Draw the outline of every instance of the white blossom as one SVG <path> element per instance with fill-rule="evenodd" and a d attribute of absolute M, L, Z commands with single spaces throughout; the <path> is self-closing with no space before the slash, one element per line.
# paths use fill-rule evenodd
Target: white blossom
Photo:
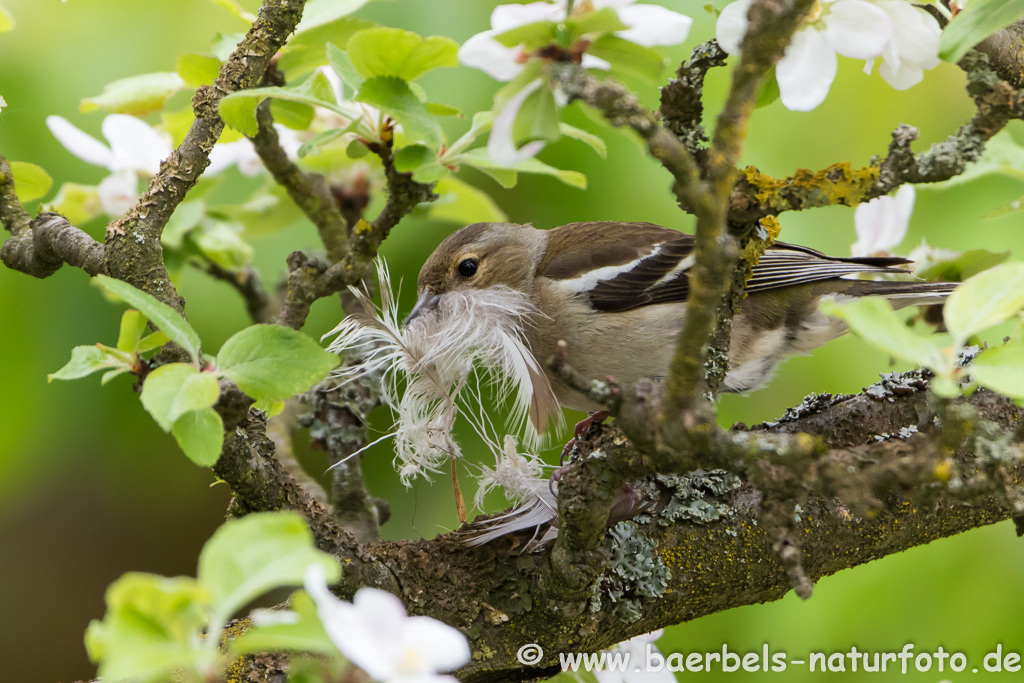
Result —
<path fill-rule="evenodd" d="M 61 116 L 51 116 L 47 118 L 47 125 L 51 132 L 69 152 L 88 163 L 105 168 L 112 173 L 99 184 L 99 197 L 104 210 L 112 216 L 121 216 L 138 200 L 137 183 L 138 176 L 151 177 L 159 171 L 161 161 L 171 153 L 170 137 L 157 131 L 147 123 L 137 118 L 121 114 L 110 114 L 103 120 L 102 131 L 109 145 L 103 143 L 79 129 Z"/>
<path fill-rule="evenodd" d="M 4 107 L 8 106 L 3 96 L 0 96 L 0 110 L 1 112 Z"/>
<path fill-rule="evenodd" d="M 881 253 L 887 253 L 903 241 L 906 235 L 916 196 L 913 186 L 904 184 L 893 197 L 887 196 L 879 197 L 857 207 L 855 213 L 855 226 L 858 240 L 852 247 L 852 255 L 857 256 L 869 256 Z"/>
<path fill-rule="evenodd" d="M 522 46 L 507 47 L 495 40 L 495 36 L 518 27 L 541 21 L 560 22 L 567 18 L 567 0 L 552 2 L 539 1 L 526 4 L 498 5 L 491 14 L 491 29 L 475 35 L 468 39 L 459 50 L 459 61 L 465 65 L 482 70 L 496 80 L 509 81 L 521 73 L 528 58 Z M 685 40 L 692 24 L 691 18 L 656 5 L 634 4 L 636 0 L 588 0 L 574 4 L 573 15 L 609 8 L 614 10 L 622 23 L 629 27 L 616 35 L 632 42 L 647 46 L 680 44 Z M 582 60 L 582 67 L 606 70 L 611 67 L 606 61 L 584 53 Z"/>
<path fill-rule="evenodd" d="M 635 637 L 616 645 L 605 652 L 611 655 L 619 653 L 629 654 L 627 665 L 620 671 L 611 671 L 607 666 L 602 670 L 594 670 L 598 683 L 676 683 L 675 675 L 664 666 L 657 671 L 649 670 L 645 665 L 649 652 L 660 652 L 653 643 L 663 635 L 663 630 L 659 630 Z"/>
<path fill-rule="evenodd" d="M 529 96 L 544 86 L 543 79 L 538 78 L 527 85 L 513 95 L 497 113 L 493 122 L 487 145 L 488 156 L 495 163 L 506 167 L 510 167 L 534 156 L 547 144 L 544 140 L 529 141 L 520 148 L 516 148 L 513 133 L 515 121 L 523 105 Z"/>
<path fill-rule="evenodd" d="M 932 247 L 923 238 L 921 244 L 908 254 L 908 258 L 913 261 L 912 268 L 914 274 L 919 275 L 933 266 L 939 263 L 955 259 L 961 255 L 961 252 L 937 247 Z"/>
<path fill-rule="evenodd" d="M 837 55 L 866 60 L 882 55 L 893 38 L 893 22 L 887 12 L 867 0 L 818 0 L 805 24 L 794 34 L 791 42 L 775 68 L 782 103 L 790 110 L 807 111 L 814 109 L 824 101 L 836 76 L 838 66 Z M 747 28 L 747 15 L 754 0 L 737 0 L 723 9 L 716 26 L 716 37 L 721 47 L 730 54 L 739 52 Z"/>
<path fill-rule="evenodd" d="M 877 0 L 876 5 L 888 14 L 893 26 L 893 38 L 882 53 L 883 62 L 878 71 L 887 83 L 898 90 L 905 90 L 923 80 L 923 71 L 932 69 L 939 64 L 939 44 L 941 29 L 936 19 L 926 11 L 902 0 Z M 874 61 L 873 57 L 866 62 L 865 73 L 871 74 Z"/>
<path fill-rule="evenodd" d="M 305 588 L 316 604 L 318 615 L 329 637 L 342 654 L 377 682 L 389 683 L 455 683 L 455 678 L 439 674 L 456 669 L 469 662 L 471 653 L 467 639 L 460 631 L 430 617 L 408 615 L 402 602 L 391 593 L 367 587 L 359 589 L 351 603 L 339 599 L 328 590 L 324 568 L 319 564 L 312 564 L 306 572 Z"/>

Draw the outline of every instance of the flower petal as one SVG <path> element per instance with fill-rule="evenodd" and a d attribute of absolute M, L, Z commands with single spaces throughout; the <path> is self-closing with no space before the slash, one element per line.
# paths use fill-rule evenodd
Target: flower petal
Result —
<path fill-rule="evenodd" d="M 722 49 L 729 54 L 738 54 L 748 26 L 748 12 L 754 0 L 739 0 L 726 6 L 719 15 L 716 25 L 716 39 Z"/>
<path fill-rule="evenodd" d="M 165 138 L 147 123 L 135 117 L 121 114 L 111 114 L 106 117 L 102 125 L 103 134 L 110 143 L 119 170 L 128 169 L 145 174 L 154 175 L 158 172 L 161 161 L 171 154 L 171 148 Z"/>
<path fill-rule="evenodd" d="M 332 594 L 327 587 L 325 571 L 321 565 L 315 564 L 310 566 L 305 575 L 305 588 L 316 604 L 318 616 L 329 637 L 342 654 L 362 669 L 373 679 L 383 681 L 389 679 L 393 673 L 395 664 L 393 654 L 389 648 L 382 647 L 382 643 L 363 626 L 361 612 L 352 604 L 341 600 Z"/>
<path fill-rule="evenodd" d="M 390 593 L 379 589 L 365 587 L 358 590 L 352 602 L 360 614 L 360 621 L 374 635 L 383 640 L 395 639 L 406 628 L 409 617 L 403 604 L 397 597 Z"/>
<path fill-rule="evenodd" d="M 877 5 L 889 14 L 893 25 L 893 36 L 892 47 L 898 55 L 899 61 L 908 60 L 925 69 L 933 69 L 940 61 L 938 53 L 941 30 L 936 19 L 923 10 L 901 0 L 883 0 Z"/>
<path fill-rule="evenodd" d="M 505 82 L 514 79 L 525 67 L 517 61 L 518 48 L 509 48 L 502 45 L 492 37 L 499 32 L 492 30 L 474 35 L 465 42 L 458 51 L 458 60 L 464 65 L 482 70 L 494 79 Z"/>
<path fill-rule="evenodd" d="M 777 64 L 776 72 L 780 93 L 780 98 L 786 108 L 795 111 L 809 111 L 815 108 L 825 100 L 837 72 L 837 58 L 824 32 L 807 28 L 795 34 L 784 55 Z"/>
<path fill-rule="evenodd" d="M 516 149 L 513 137 L 513 125 L 525 100 L 543 85 L 543 80 L 538 78 L 527 85 L 509 99 L 495 117 L 489 137 L 487 147 L 488 155 L 493 162 L 501 166 L 510 167 L 526 159 L 533 157 L 545 146 L 545 142 L 540 140 L 527 143 L 520 149 Z"/>
<path fill-rule="evenodd" d="M 622 7 L 617 13 L 621 21 L 631 28 L 617 33 L 619 37 L 644 46 L 675 45 L 685 41 L 693 22 L 689 17 L 656 5 L 639 4 Z"/>
<path fill-rule="evenodd" d="M 893 33 L 893 24 L 886 12 L 878 7 L 864 0 L 840 0 L 830 6 L 830 12 L 823 18 L 826 28 L 825 32 L 834 51 L 842 55 L 857 59 L 866 59 L 881 55 L 892 39 Z"/>
<path fill-rule="evenodd" d="M 133 171 L 125 170 L 108 176 L 99 183 L 98 194 L 103 209 L 110 217 L 115 218 L 122 216 L 130 210 L 137 202 L 139 198 L 137 187 L 137 176 Z"/>
<path fill-rule="evenodd" d="M 611 65 L 608 61 L 586 53 L 585 52 L 582 56 L 581 66 L 585 69 L 594 69 L 606 71 L 611 70 Z M 561 103 L 560 106 L 564 106 Z"/>
<path fill-rule="evenodd" d="M 889 85 L 898 90 L 905 90 L 915 85 L 923 80 L 923 68 L 907 61 L 903 61 L 899 65 L 894 67 L 891 61 L 885 60 L 879 68 L 879 74 Z"/>
<path fill-rule="evenodd" d="M 64 147 L 75 156 L 90 164 L 107 168 L 112 171 L 116 171 L 116 164 L 114 155 L 111 149 L 95 138 L 82 131 L 61 116 L 53 115 L 46 118 L 47 126 L 51 132 Z"/>
<path fill-rule="evenodd" d="M 541 1 L 525 4 L 498 5 L 491 13 L 491 25 L 494 33 L 501 33 L 522 26 L 536 22 L 545 21 L 563 21 L 566 17 L 565 8 L 548 2 Z"/>
<path fill-rule="evenodd" d="M 416 616 L 407 620 L 402 638 L 404 648 L 411 648 L 420 653 L 422 661 L 431 673 L 452 671 L 468 663 L 471 657 L 471 653 L 467 638 L 461 631 L 430 617 Z"/>

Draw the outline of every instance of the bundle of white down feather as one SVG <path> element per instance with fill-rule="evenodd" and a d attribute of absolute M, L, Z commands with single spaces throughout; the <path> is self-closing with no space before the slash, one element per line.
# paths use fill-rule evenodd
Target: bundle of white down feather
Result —
<path fill-rule="evenodd" d="M 537 448 L 541 439 L 527 418 L 536 393 L 553 394 L 547 378 L 525 342 L 522 330 L 531 317 L 539 314 L 523 293 L 505 287 L 446 294 L 436 315 L 416 317 L 408 326 L 399 325 L 397 301 L 385 262 L 376 261 L 381 306 L 376 308 L 366 290 L 351 288 L 362 307 L 325 336 L 337 335 L 328 348 L 338 354 L 357 352 L 364 360 L 337 372 L 347 382 L 368 374 L 379 374 L 383 398 L 395 417 L 393 429 L 375 442 L 395 438 L 395 463 L 404 484 L 410 485 L 413 478 L 439 472 L 448 459 L 463 455 L 453 432 L 460 414 L 490 449 L 495 458 L 495 467 L 481 466 L 477 506 L 489 490 L 499 488 L 518 506 L 511 512 L 486 522 L 483 532 L 469 540 L 474 546 L 513 531 L 542 525 L 555 518 L 556 503 L 539 457 L 518 452 L 514 434 L 521 436 L 528 450 Z M 511 409 L 503 439 L 488 412 L 485 396 L 499 403 L 510 401 Z"/>

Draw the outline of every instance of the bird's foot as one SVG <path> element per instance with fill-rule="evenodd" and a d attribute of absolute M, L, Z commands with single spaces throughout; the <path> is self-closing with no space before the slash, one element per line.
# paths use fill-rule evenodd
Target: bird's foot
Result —
<path fill-rule="evenodd" d="M 609 412 L 605 410 L 591 411 L 586 418 L 575 425 L 574 430 L 574 436 L 564 447 L 559 461 L 564 464 L 565 460 L 571 452 L 580 442 L 584 440 L 590 429 L 595 424 L 600 424 L 610 416 Z"/>

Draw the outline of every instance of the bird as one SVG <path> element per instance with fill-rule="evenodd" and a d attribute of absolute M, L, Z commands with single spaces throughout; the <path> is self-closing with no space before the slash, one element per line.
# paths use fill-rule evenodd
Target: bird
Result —
<path fill-rule="evenodd" d="M 530 303 L 527 314 L 517 302 L 514 308 L 516 334 L 521 334 L 533 356 L 533 367 L 544 369 L 521 380 L 533 383 L 529 419 L 539 434 L 547 431 L 565 408 L 594 413 L 602 408 L 550 370 L 548 361 L 562 345 L 568 362 L 582 378 L 628 386 L 644 378 L 663 380 L 666 376 L 686 316 L 689 280 L 695 264 L 694 237 L 674 229 L 646 222 L 593 221 L 572 223 L 546 230 L 529 225 L 499 222 L 467 224 L 444 239 L 422 266 L 417 281 L 417 302 L 405 322 L 406 327 L 434 316 L 442 317 L 446 300 L 486 295 L 492 303 L 507 294 L 510 301 Z M 729 369 L 719 390 L 723 392 L 746 392 L 765 386 L 782 359 L 807 353 L 848 331 L 844 322 L 820 313 L 818 303 L 824 299 L 848 300 L 868 296 L 883 296 L 895 307 L 939 303 L 955 288 L 955 283 L 863 279 L 861 274 L 911 275 L 903 266 L 912 261 L 896 256 L 834 257 L 807 247 L 777 241 L 766 248 L 746 284 L 746 296 L 734 318 L 729 351 Z"/>

